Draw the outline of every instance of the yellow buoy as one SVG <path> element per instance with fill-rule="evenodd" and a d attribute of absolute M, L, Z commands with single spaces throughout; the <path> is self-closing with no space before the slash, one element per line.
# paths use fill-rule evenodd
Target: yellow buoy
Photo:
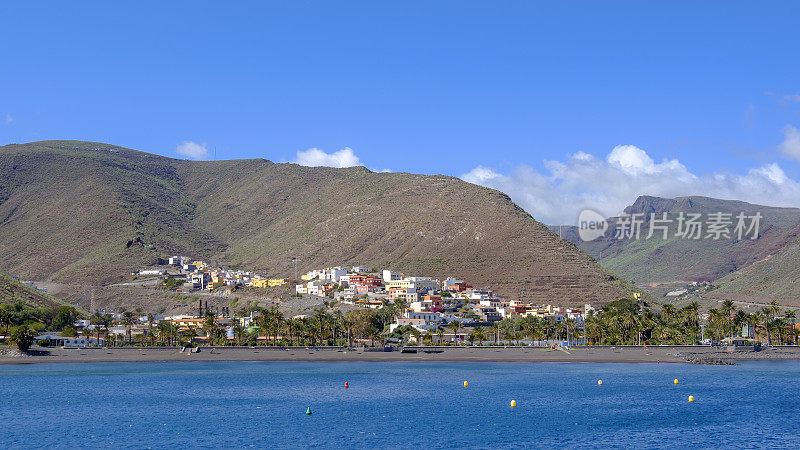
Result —
<path fill-rule="evenodd" d="M 510 405 L 513 408 L 517 406 L 517 404 L 515 400 L 511 400 Z"/>
<path fill-rule="evenodd" d="M 690 402 L 694 402 L 694 397 L 690 395 L 688 398 L 689 403 Z"/>
<path fill-rule="evenodd" d="M 602 385 L 603 383 L 603 382 L 601 379 L 597 381 L 598 386 L 599 385 Z"/>
<path fill-rule="evenodd" d="M 676 378 L 675 380 L 674 378 L 674 383 L 675 385 L 679 384 L 679 380 Z"/>
<path fill-rule="evenodd" d="M 468 387 L 468 381 L 464 381 L 463 384 L 463 385 L 465 388 Z"/>

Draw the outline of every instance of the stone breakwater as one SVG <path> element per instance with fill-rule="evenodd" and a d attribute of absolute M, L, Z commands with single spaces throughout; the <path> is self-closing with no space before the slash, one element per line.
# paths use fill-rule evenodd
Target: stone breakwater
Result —
<path fill-rule="evenodd" d="M 27 358 L 30 356 L 27 354 L 22 352 L 15 348 L 5 347 L 7 348 L 0 347 L 0 357 L 7 358 Z"/>

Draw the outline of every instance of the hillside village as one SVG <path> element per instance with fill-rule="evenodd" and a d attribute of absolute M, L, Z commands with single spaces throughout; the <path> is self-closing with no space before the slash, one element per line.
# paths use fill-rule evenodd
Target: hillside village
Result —
<path fill-rule="evenodd" d="M 302 283 L 295 285 L 295 294 L 332 298 L 335 303 L 373 309 L 379 309 L 389 305 L 397 306 L 400 314 L 390 328 L 390 332 L 400 326 L 408 325 L 422 332 L 434 330 L 456 320 L 463 326 L 486 325 L 508 318 L 531 316 L 544 319 L 553 319 L 557 324 L 569 319 L 582 326 L 585 312 L 595 310 L 590 304 L 586 304 L 583 310 L 550 305 L 533 305 L 516 300 L 508 300 L 495 295 L 490 289 L 475 288 L 462 280 L 450 277 L 443 281 L 423 276 L 409 276 L 389 269 L 375 270 L 358 266 L 338 266 L 312 270 L 300 276 Z M 239 270 L 212 269 L 209 265 L 201 261 L 189 261 L 187 257 L 176 256 L 169 258 L 169 264 L 180 268 L 190 288 L 211 291 L 227 286 L 242 285 L 259 288 L 282 286 L 290 281 L 284 278 L 269 278 L 250 272 Z M 140 275 L 155 274 L 166 275 L 166 273 L 142 271 Z"/>
<path fill-rule="evenodd" d="M 472 341 L 471 330 L 487 327 L 504 319 L 531 317 L 550 321 L 555 325 L 568 322 L 573 333 L 583 328 L 585 314 L 595 309 L 587 303 L 583 310 L 549 305 L 533 305 L 517 300 L 507 300 L 496 295 L 489 289 L 475 288 L 463 280 L 449 277 L 443 281 L 429 277 L 410 276 L 387 269 L 374 271 L 363 266 L 339 266 L 312 270 L 300 276 L 294 290 L 296 297 L 313 296 L 323 298 L 326 305 L 345 307 L 351 311 L 360 309 L 385 311 L 385 325 L 367 340 L 373 344 L 375 338 L 395 335 L 401 329 L 413 343 L 418 335 L 436 335 L 428 342 L 442 344 Z M 99 320 L 76 320 L 75 326 L 82 336 L 63 336 L 56 334 L 44 334 L 37 337 L 59 345 L 74 346 L 108 345 L 109 338 L 117 345 L 135 341 L 144 342 L 156 327 L 169 328 L 188 337 L 189 342 L 205 343 L 212 338 L 208 323 L 212 319 L 214 327 L 222 332 L 226 341 L 233 342 L 243 330 L 256 334 L 256 342 L 274 341 L 284 337 L 264 335 L 262 326 L 265 320 L 259 308 L 243 309 L 233 313 L 226 307 L 216 310 L 199 300 L 196 313 L 169 316 L 128 312 L 101 313 L 95 315 L 109 319 L 102 325 Z M 140 279 L 156 278 L 161 280 L 161 287 L 184 292 L 213 292 L 225 287 L 244 286 L 255 288 L 270 288 L 289 284 L 291 280 L 284 278 L 270 278 L 250 271 L 216 268 L 207 263 L 182 256 L 174 256 L 165 261 L 169 268 L 147 269 L 136 272 L 135 276 Z M 297 320 L 311 319 L 306 313 L 290 318 Z M 100 337 L 99 328 L 104 328 L 105 338 Z"/>
<path fill-rule="evenodd" d="M 557 324 L 570 319 L 580 326 L 583 322 L 584 313 L 595 309 L 587 303 L 584 310 L 547 305 L 533 305 L 516 300 L 508 300 L 495 295 L 492 290 L 476 288 L 459 279 L 449 277 L 443 281 L 429 277 L 409 276 L 386 269 L 379 271 L 372 271 L 362 266 L 344 267 L 340 266 L 309 271 L 301 277 L 304 282 L 295 286 L 296 293 L 331 297 L 338 302 L 368 308 L 378 309 L 388 305 L 398 306 L 402 313 L 391 326 L 389 332 L 400 326 L 408 325 L 421 332 L 432 331 L 455 320 L 465 326 L 477 324 L 489 324 L 509 318 L 529 316 L 554 320 Z"/>

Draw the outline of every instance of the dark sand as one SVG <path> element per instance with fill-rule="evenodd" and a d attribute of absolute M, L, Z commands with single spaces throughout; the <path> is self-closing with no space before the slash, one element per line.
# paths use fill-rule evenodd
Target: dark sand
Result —
<path fill-rule="evenodd" d="M 402 361 L 527 362 L 595 362 L 618 363 L 683 363 L 688 362 L 717 364 L 748 360 L 800 360 L 800 347 L 771 347 L 758 352 L 739 351 L 729 352 L 722 348 L 680 346 L 662 347 L 596 347 L 577 347 L 567 350 L 527 347 L 500 348 L 492 347 L 449 347 L 418 348 L 416 353 L 369 351 L 360 349 L 320 348 L 295 347 L 291 348 L 204 347 L 196 354 L 176 348 L 119 348 L 69 349 L 59 348 L 33 351 L 43 354 L 35 355 L 20 355 L 16 352 L 0 352 L 0 364 L 14 364 L 60 362 L 141 362 L 172 361 Z"/>

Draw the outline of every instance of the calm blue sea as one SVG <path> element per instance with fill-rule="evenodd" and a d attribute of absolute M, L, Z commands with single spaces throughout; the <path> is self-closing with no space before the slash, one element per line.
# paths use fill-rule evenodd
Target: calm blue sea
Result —
<path fill-rule="evenodd" d="M 758 362 L 729 366 L 658 364 L 520 363 L 430 363 L 180 362 L 168 363 L 37 364 L 0 366 L 0 448 L 37 447 L 267 447 L 406 448 L 587 447 L 627 447 L 646 448 L 688 446 L 705 448 L 800 447 L 800 362 Z M 510 408 L 510 400 L 516 400 L 518 407 Z"/>

